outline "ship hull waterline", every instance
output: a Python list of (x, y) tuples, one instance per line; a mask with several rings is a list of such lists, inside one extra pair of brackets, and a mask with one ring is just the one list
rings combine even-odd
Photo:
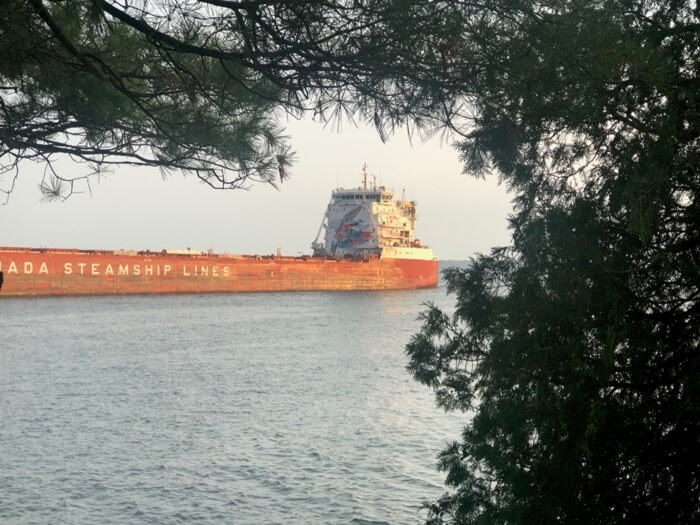
[(430, 288), (438, 285), (438, 260), (400, 259), (377, 258), (364, 261), (342, 260), (307, 257), (239, 256), (217, 254), (189, 255), (174, 255), (156, 252), (122, 254), (118, 252), (42, 249), (0, 248), (0, 269), (4, 277), (0, 297), (193, 293), (386, 290)]

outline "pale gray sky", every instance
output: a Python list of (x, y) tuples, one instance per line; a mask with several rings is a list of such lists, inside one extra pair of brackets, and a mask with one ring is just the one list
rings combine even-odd
[(494, 176), (481, 181), (462, 175), (456, 151), (448, 144), (441, 145), (436, 138), (424, 143), (415, 138), (411, 145), (404, 132), (393, 136), (384, 145), (373, 128), (346, 124), (340, 131), (306, 120), (290, 122), (286, 128), (297, 156), (291, 180), (282, 184), (280, 192), (269, 186), (256, 185), (249, 191), (216, 191), (191, 178), (176, 175), (163, 182), (158, 171), (123, 167), (93, 185), (93, 195), (74, 195), (65, 202), (42, 203), (38, 186), (42, 170), (32, 164), (26, 164), (8, 204), (0, 207), (0, 245), (92, 249), (138, 249), (189, 248), (233, 253), (272, 254), (279, 246), (284, 254), (309, 253), (332, 189), (336, 187), (357, 187), (361, 182), (361, 166), (366, 161), (369, 174), (376, 174), (378, 183), (394, 188), (398, 197), (404, 187), (407, 198), (418, 201), (417, 238), (431, 246), (440, 259), (462, 259), (508, 243), (507, 216), (511, 211), (510, 197)]

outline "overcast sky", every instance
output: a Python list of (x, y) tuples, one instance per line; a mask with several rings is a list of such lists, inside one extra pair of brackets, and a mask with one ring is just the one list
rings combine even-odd
[(38, 186), (42, 170), (34, 165), (25, 165), (8, 205), (0, 206), (0, 245), (92, 249), (138, 249), (189, 248), (231, 253), (270, 254), (280, 248), (285, 255), (308, 254), (334, 187), (356, 187), (361, 184), (363, 162), (367, 163), (369, 173), (377, 176), (377, 182), (395, 190), (398, 197), (405, 188), (407, 198), (418, 202), (417, 238), (431, 246), (440, 259), (465, 259), (480, 251), (507, 244), (509, 238), (506, 219), (511, 210), (510, 197), (494, 177), (478, 180), (462, 175), (457, 153), (449, 144), (441, 144), (437, 138), (424, 143), (414, 139), (412, 146), (404, 133), (392, 136), (386, 145), (382, 143), (374, 129), (346, 124), (340, 131), (309, 121), (291, 121), (286, 128), (298, 157), (291, 177), (278, 191), (271, 187), (259, 185), (248, 191), (216, 191), (200, 183), (193, 177), (173, 176), (164, 182), (158, 171), (123, 167), (93, 185), (93, 195), (74, 195), (64, 202), (42, 203)]

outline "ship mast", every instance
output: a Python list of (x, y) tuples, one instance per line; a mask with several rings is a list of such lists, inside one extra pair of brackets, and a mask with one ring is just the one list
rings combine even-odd
[(366, 163), (363, 163), (362, 170), (363, 168), (363, 188), (366, 192), (367, 188), (367, 167)]

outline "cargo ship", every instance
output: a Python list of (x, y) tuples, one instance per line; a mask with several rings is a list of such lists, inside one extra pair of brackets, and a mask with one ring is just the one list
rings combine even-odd
[(286, 258), (278, 252), (272, 255), (239, 255), (189, 250), (133, 251), (0, 247), (0, 296), (96, 295), (229, 292), (379, 290), (436, 287), (438, 280), (438, 262), (431, 249), (415, 238), (416, 201), (394, 200), (394, 192), (382, 186), (367, 186), (366, 166), (362, 184), (359, 188), (334, 190), (315, 239), (312, 243), (313, 255)]

